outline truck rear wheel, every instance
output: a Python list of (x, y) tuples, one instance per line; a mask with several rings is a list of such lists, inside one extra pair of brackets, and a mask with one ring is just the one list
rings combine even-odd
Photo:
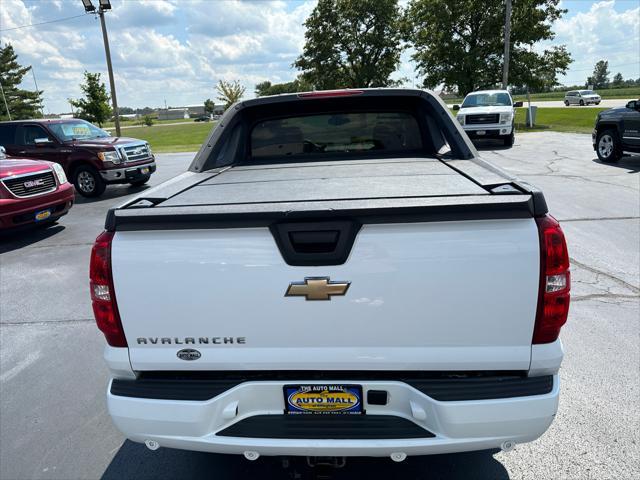
[(598, 157), (602, 162), (609, 163), (615, 162), (619, 160), (621, 156), (621, 151), (616, 132), (612, 128), (598, 133), (596, 141), (596, 150)]
[(100, 196), (106, 190), (106, 184), (96, 169), (89, 165), (81, 165), (75, 169), (73, 177), (73, 182), (78, 193), (85, 197), (91, 198)]

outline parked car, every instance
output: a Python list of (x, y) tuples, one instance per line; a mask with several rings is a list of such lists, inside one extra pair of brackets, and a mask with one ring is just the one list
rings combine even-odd
[(601, 96), (591, 90), (576, 90), (574, 91), (569, 91), (565, 94), (565, 98), (564, 102), (565, 106), (576, 105), (582, 106), (592, 104), (599, 105), (601, 101)]
[(194, 121), (197, 122), (209, 122), (211, 119), (212, 118), (208, 115), (203, 115), (196, 117)]
[(96, 321), (108, 343), (103, 355), (111, 373), (106, 402), (114, 423), (128, 438), (154, 449), (162, 447), (240, 454), (253, 461), (262, 455), (385, 456), (400, 462), (408, 456), (500, 448), (506, 451), (542, 436), (556, 416), (560, 391), (558, 372), (564, 354), (558, 334), (567, 319), (570, 286), (569, 257), (560, 224), (549, 215), (543, 192), (484, 163), (445, 104), (431, 92), (407, 89), (366, 89), (310, 92), (257, 98), (236, 104), (210, 134), (188, 172), (108, 212), (105, 231), (97, 238), (90, 257), (90, 291)]
[(505, 146), (513, 146), (515, 134), (515, 107), (522, 107), (522, 102), (513, 102), (511, 95), (507, 90), (486, 90), (473, 92), (468, 94), (461, 105), (454, 105), (453, 110), (458, 111), (457, 118), (464, 130), (470, 138), (499, 138), (503, 140)]
[(628, 102), (624, 107), (613, 108), (601, 112), (597, 115), (595, 127), (592, 133), (592, 141), (593, 147), (602, 162), (614, 162), (619, 160), (625, 152), (636, 154), (640, 153), (640, 99)]
[(26, 120), (8, 122), (0, 122), (0, 144), (4, 145), (8, 154), (25, 158), (51, 161), (62, 165), (66, 174), (74, 184), (78, 193), (86, 197), (96, 197), (102, 194), (108, 184), (119, 184), (128, 183), (134, 186), (145, 184), (156, 169), (155, 159), (147, 142), (133, 138), (116, 137), (84, 120), (76, 119)]
[(6, 231), (32, 225), (53, 223), (68, 213), (74, 202), (74, 188), (67, 180), (64, 170), (59, 164), (50, 162), (8, 157), (6, 156), (4, 147), (0, 147), (0, 231)]

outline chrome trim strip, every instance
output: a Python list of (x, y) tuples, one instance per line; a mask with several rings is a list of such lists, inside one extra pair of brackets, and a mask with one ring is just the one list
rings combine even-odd
[(28, 176), (37, 175), (49, 172), (53, 172), (53, 169), (49, 168), (47, 169), (41, 170), (34, 172), (27, 173), (14, 175), (7, 177), (2, 178), (1, 181), (11, 180)]

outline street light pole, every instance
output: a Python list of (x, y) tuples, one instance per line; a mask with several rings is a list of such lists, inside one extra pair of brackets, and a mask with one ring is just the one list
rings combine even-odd
[(115, 85), (112, 66), (109, 42), (105, 21), (103, 8), (99, 8), (98, 13), (101, 24), (104, 43), (107, 64), (110, 86), (114, 117), (116, 136), (120, 137), (121, 133), (118, 108)]
[(98, 9), (93, 5), (92, 0), (81, 0), (86, 13), (96, 14), (96, 11), (100, 19), (108, 71), (112, 102), (114, 114), (114, 120), (116, 132), (116, 136), (121, 136), (121, 132), (120, 125), (118, 107), (111, 58), (110, 49), (104, 14), (106, 10), (111, 10), (111, 5), (110, 0), (98, 0)]
[(503, 75), (502, 88), (507, 90), (508, 82), (509, 63), (510, 45), (511, 14), (512, 6), (512, 0), (506, 0), (505, 24), (504, 33), (504, 54)]

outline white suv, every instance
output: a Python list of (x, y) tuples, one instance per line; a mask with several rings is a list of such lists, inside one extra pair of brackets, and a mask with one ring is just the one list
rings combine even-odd
[(506, 146), (512, 146), (514, 142), (515, 126), (514, 128), (515, 107), (522, 107), (522, 102), (513, 102), (511, 95), (507, 90), (486, 90), (469, 93), (465, 98), (462, 105), (454, 105), (453, 110), (458, 111), (457, 118), (470, 138), (502, 138)]

